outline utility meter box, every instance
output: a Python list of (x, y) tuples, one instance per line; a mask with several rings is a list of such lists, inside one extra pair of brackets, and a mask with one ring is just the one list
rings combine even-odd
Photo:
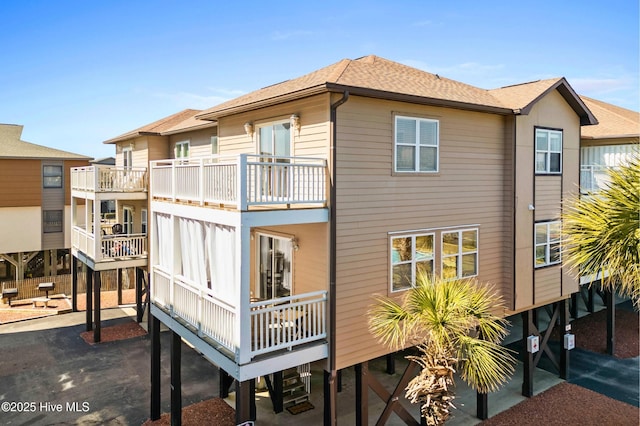
[(564, 335), (564, 349), (566, 350), (570, 350), (575, 348), (575, 335), (573, 334), (568, 333)]
[(539, 336), (535, 335), (532, 335), (527, 337), (527, 351), (530, 353), (535, 353), (539, 351)]

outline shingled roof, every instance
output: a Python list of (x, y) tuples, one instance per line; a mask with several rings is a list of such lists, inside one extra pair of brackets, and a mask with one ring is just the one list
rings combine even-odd
[(179, 112), (118, 136), (103, 142), (106, 144), (113, 144), (122, 141), (145, 135), (158, 136), (168, 132), (175, 131), (178, 129), (182, 130), (199, 125), (212, 126), (211, 122), (196, 119), (195, 116), (202, 110), (188, 109)]
[(582, 138), (587, 139), (599, 139), (635, 137), (636, 138), (640, 137), (640, 112), (630, 110), (601, 101), (590, 98), (582, 95), (581, 98), (587, 106), (598, 118), (599, 123), (594, 126), (589, 126), (582, 129)]
[(40, 145), (35, 144), (21, 140), (21, 137), (23, 129), (23, 125), (4, 124), (0, 124), (0, 158), (5, 159), (46, 159), (69, 160), (88, 160), (92, 158), (90, 157)]
[(300, 77), (260, 89), (218, 105), (197, 115), (199, 119), (214, 120), (220, 117), (326, 92), (338, 92), (349, 91), (349, 94), (378, 98), (491, 112), (502, 114), (515, 114), (526, 113), (536, 101), (550, 90), (558, 89), (580, 116), (585, 125), (596, 121), (593, 116), (571, 88), (564, 78), (545, 80), (494, 90), (487, 90), (446, 78), (373, 55), (369, 55), (355, 60), (345, 59)]

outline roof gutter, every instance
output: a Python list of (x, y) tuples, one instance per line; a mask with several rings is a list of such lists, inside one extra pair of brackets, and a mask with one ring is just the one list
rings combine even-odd
[(337, 217), (336, 202), (337, 188), (336, 183), (337, 171), (337, 108), (349, 100), (349, 91), (344, 90), (342, 97), (330, 106), (330, 159), (331, 163), (329, 204), (330, 210), (329, 262), (329, 357), (329, 366), (330, 381), (334, 384), (330, 397), (333, 401), (330, 405), (330, 413), (324, 412), (330, 415), (331, 419), (330, 424), (337, 424), (337, 401), (335, 400), (337, 391), (336, 332), (336, 283), (337, 273), (336, 269), (337, 231), (337, 225), (336, 221)]
[(469, 103), (465, 102), (420, 96), (359, 87), (347, 86), (331, 83), (327, 83), (326, 87), (329, 91), (340, 92), (348, 92), (352, 95), (411, 103), (416, 104), (446, 107), (465, 110), (486, 112), (507, 115), (513, 114), (513, 109), (504, 107)]

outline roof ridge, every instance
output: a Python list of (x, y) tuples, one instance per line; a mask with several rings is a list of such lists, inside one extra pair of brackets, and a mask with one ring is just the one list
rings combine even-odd
[(350, 59), (346, 59), (346, 58), (336, 63), (336, 68), (333, 73), (330, 74), (329, 79), (334, 82), (337, 82), (351, 64), (352, 60)]

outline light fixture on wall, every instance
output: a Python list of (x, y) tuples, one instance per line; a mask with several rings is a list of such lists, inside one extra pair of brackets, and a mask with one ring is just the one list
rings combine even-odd
[(294, 251), (298, 251), (299, 250), (299, 246), (297, 238), (293, 237), (291, 240), (292, 247)]
[(292, 128), (299, 132), (301, 128), (300, 119), (299, 115), (295, 114), (292, 114), (290, 118), (290, 124), (291, 128)]
[(249, 137), (252, 137), (254, 132), (254, 128), (252, 123), (250, 122), (246, 122), (244, 125), (244, 129), (246, 133)]

